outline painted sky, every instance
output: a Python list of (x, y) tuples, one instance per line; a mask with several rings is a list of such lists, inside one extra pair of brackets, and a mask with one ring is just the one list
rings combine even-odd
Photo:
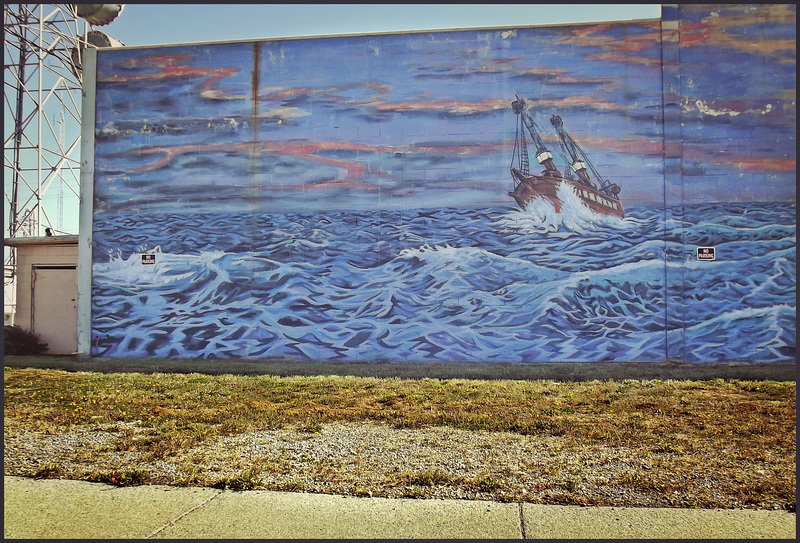
[[(515, 93), (526, 99), (537, 123), (548, 128), (550, 114), (561, 114), (566, 127), (606, 178), (622, 186), (625, 205), (663, 203), (663, 143), (660, 21), (645, 22), (299, 39), (100, 51), (98, 56), (96, 212), (129, 206), (170, 212), (190, 209), (270, 211), (325, 208), (401, 208), (511, 205), (509, 169), (514, 137), (514, 115), (510, 107)], [(685, 57), (697, 74), (680, 93), (688, 123), (685, 151), (704, 185), (695, 191), (698, 201), (756, 198), (765, 177), (780, 191), (794, 190), (794, 52), (779, 46), (793, 40), (793, 24), (772, 36), (747, 34), (759, 18), (743, 12), (733, 33), (707, 13), (685, 28)], [(763, 85), (738, 85), (737, 81), (757, 68), (772, 75)], [(558, 144), (550, 132), (545, 138), (556, 155)], [(755, 148), (740, 143), (748, 138), (758, 144)], [(708, 55), (728, 61), (708, 63)]]
[[(792, 4), (776, 5), (731, 5), (725, 6), (680, 4), (680, 47), (681, 87), (674, 99), (680, 103), (683, 146), (683, 169), (685, 196), (692, 201), (713, 197), (744, 201), (795, 200), (796, 193), (796, 6)], [(669, 18), (674, 7), (664, 11)]]

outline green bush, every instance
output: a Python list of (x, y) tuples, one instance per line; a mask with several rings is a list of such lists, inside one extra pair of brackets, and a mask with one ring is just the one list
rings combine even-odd
[(47, 344), (42, 342), (40, 338), (37, 334), (24, 330), (18, 325), (6, 325), (4, 328), (4, 355), (39, 355), (44, 353), (47, 349)]

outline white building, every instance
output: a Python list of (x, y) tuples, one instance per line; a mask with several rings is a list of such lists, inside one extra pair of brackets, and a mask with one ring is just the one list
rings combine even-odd
[(48, 346), (47, 354), (71, 355), (77, 353), (77, 281), (78, 235), (61, 236), (5, 238), (4, 245), (17, 248), (17, 273), (14, 281), (16, 288), (4, 293), (5, 312), (4, 324), (15, 324), (38, 335)]

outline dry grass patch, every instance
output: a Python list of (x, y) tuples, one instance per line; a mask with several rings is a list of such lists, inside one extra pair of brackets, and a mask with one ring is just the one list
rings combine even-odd
[(136, 422), (149, 433), (137, 436), (130, 430), (120, 447), (150, 450), (158, 457), (168, 456), (171, 450), (183, 449), (212, 437), (283, 428), (301, 428), (309, 432), (319, 431), (322, 424), (337, 421), (364, 421), (383, 422), (399, 428), (446, 426), (470, 430), (507, 431), (527, 435), (566, 436), (583, 443), (599, 442), (618, 445), (645, 445), (657, 451), (689, 450), (713, 443), (729, 445), (739, 457), (757, 460), (794, 449), (795, 383), (732, 381), (604, 381), (569, 383), (541, 381), (496, 381), (338, 377), (210, 376), (194, 374), (108, 374), (19, 369), (5, 371), (5, 415), (45, 432), (56, 432), (74, 425)]
[[(621, 476), (610, 483), (642, 492), (663, 493), (698, 480), (684, 476), (708, 470), (722, 478), (728, 473), (739, 494), (755, 501), (777, 496), (793, 509), (795, 478), (783, 466), (794, 464), (796, 447), (795, 382), (727, 380), (719, 379), (705, 381), (645, 380), (562, 382), (543, 380), (408, 379), (344, 376), (236, 376), (232, 375), (104, 373), (8, 368), (4, 370), (6, 431), (19, 427), (52, 435), (87, 426), (108, 431), (116, 425), (128, 428), (115, 443), (118, 451), (138, 451), (160, 461), (179, 456), (207, 440), (265, 430), (290, 429), (313, 434), (330, 422), (382, 423), (397, 428), (447, 427), (538, 436), (558, 436), (574, 449), (626, 448), (637, 460), (653, 459), (649, 472)], [(501, 484), (491, 477), (478, 481), (456, 480), (442, 472), (406, 473), (394, 480), (415, 486), (461, 484), (488, 491)], [(553, 471), (553, 485), (567, 496), (579, 489), (581, 472), (576, 466), (554, 464), (534, 468)], [(256, 486), (262, 475), (280, 467), (269, 461), (218, 483), (230, 488)], [(737, 470), (746, 463), (764, 471), (763, 477), (737, 481)], [(334, 478), (336, 466), (320, 464), (319, 474)]]

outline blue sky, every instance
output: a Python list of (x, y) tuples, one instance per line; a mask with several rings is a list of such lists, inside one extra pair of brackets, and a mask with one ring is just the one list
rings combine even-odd
[(120, 16), (109, 25), (95, 28), (130, 46), (185, 43), (319, 35), (501, 26), (540, 25), (660, 18), (660, 4), (200, 4), (188, 5), (126, 4)]

